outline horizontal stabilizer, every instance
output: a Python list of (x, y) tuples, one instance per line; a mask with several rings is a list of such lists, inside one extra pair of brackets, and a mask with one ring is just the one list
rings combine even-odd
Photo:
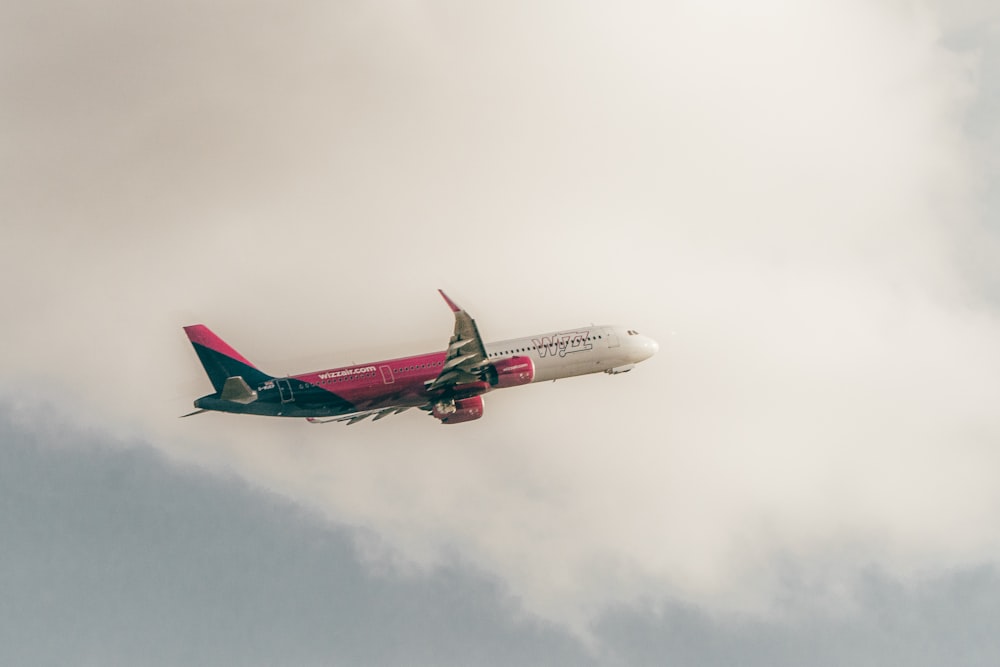
[(229, 401), (244, 404), (248, 404), (257, 400), (258, 396), (257, 392), (252, 389), (241, 376), (227, 378), (220, 396), (221, 400)]

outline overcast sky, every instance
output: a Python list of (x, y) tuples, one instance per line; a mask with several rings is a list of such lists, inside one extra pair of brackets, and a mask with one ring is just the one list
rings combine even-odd
[[(0, 3), (0, 305), (4, 318), (0, 389), (4, 459), (0, 574), (7, 662), (179, 662), (433, 664), (659, 663), (667, 654), (689, 664), (884, 664), (997, 663), (1000, 538), (1000, 346), (1000, 12), (989, 2), (766, 1), (753, 3), (307, 3)], [(350, 428), (220, 415), (177, 420), (210, 387), (180, 327), (203, 321), (266, 371), (281, 374), (443, 348), (453, 328), (439, 286), (474, 315), (488, 340), (595, 322), (628, 325), (660, 341), (661, 352), (629, 375), (588, 377), (489, 395), (483, 420), (447, 428), (417, 413)], [(260, 627), (274, 627), (280, 639), (263, 646)]]

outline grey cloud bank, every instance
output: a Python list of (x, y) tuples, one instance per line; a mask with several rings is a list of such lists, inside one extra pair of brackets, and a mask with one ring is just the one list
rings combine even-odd
[[(523, 615), (498, 583), (457, 564), (413, 578), (373, 574), (360, 558), (354, 542), (373, 539), (361, 529), (332, 525), (280, 498), (253, 489), (233, 478), (211, 476), (191, 468), (172, 466), (147, 445), (122, 442), (68, 425), (54, 412), (0, 404), (0, 597), (0, 663), (16, 665), (339, 664), (457, 665), (529, 663), (588, 664), (586, 653), (566, 633)], [(45, 428), (25, 427), (24, 418), (49, 421)]]
[(529, 617), (501, 583), (457, 562), (419, 574), (373, 573), (359, 546), (372, 538), (363, 529), (328, 523), (284, 500), (238, 481), (171, 464), (146, 445), (116, 441), (100, 433), (83, 431), (48, 409), (49, 426), (36, 428), (40, 407), (13, 406), (7, 401), (0, 405), (0, 534), (4, 543), (0, 553), (0, 661), (9, 664), (291, 664), (452, 665), (547, 664), (839, 665), (843, 664), (990, 665), (1000, 656), (1000, 576), (988, 565), (904, 585), (885, 573), (871, 572), (851, 584), (852, 611), (840, 614), (816, 607), (808, 586), (790, 579), (782, 590), (787, 602), (784, 618), (768, 620), (716, 613), (669, 601), (606, 610), (595, 622), (587, 645), (555, 626)]

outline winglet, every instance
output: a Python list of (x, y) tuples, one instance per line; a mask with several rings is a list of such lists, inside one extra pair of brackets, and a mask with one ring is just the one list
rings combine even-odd
[(443, 291), (444, 290), (438, 289), (439, 292), (449, 306), (453, 312), (460, 312), (462, 309), (449, 298)]

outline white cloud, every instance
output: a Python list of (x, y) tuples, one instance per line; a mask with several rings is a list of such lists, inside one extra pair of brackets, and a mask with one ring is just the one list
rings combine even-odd
[[(982, 173), (960, 123), (976, 92), (971, 60), (942, 48), (933, 15), (889, 4), (773, 1), (748, 7), (723, 3), (539, 6), (528, 3), (478, 7), (400, 4), (401, 13), (251, 4), (236, 22), (219, 8), (117, 10), (72, 17), (23, 6), (7, 25), (3, 96), (12, 156), (0, 173), (9, 242), (0, 252), (10, 289), (0, 299), (9, 321), (0, 362), (10, 383), (52, 390), (94, 415), (155, 436), (172, 455), (227, 469), (344, 521), (371, 526), (400, 551), (391, 557), (426, 564), (454, 551), (503, 577), (533, 610), (580, 626), (610, 602), (670, 594), (731, 608), (762, 608), (773, 591), (776, 554), (797, 560), (828, 588), (869, 562), (902, 573), (996, 558), (995, 493), (987, 472), (996, 468), (997, 316), (981, 293), (995, 262), (973, 273), (964, 259), (993, 240), (977, 227), (974, 198)], [(446, 287), (494, 338), (597, 320), (631, 324), (658, 338), (664, 351), (627, 377), (585, 378), (490, 396), (484, 421), (447, 430), (414, 415), (346, 429), (213, 416), (174, 420), (206, 386), (178, 326), (203, 320), (267, 370), (289, 372), (442, 346), (452, 325), (432, 288)]]

